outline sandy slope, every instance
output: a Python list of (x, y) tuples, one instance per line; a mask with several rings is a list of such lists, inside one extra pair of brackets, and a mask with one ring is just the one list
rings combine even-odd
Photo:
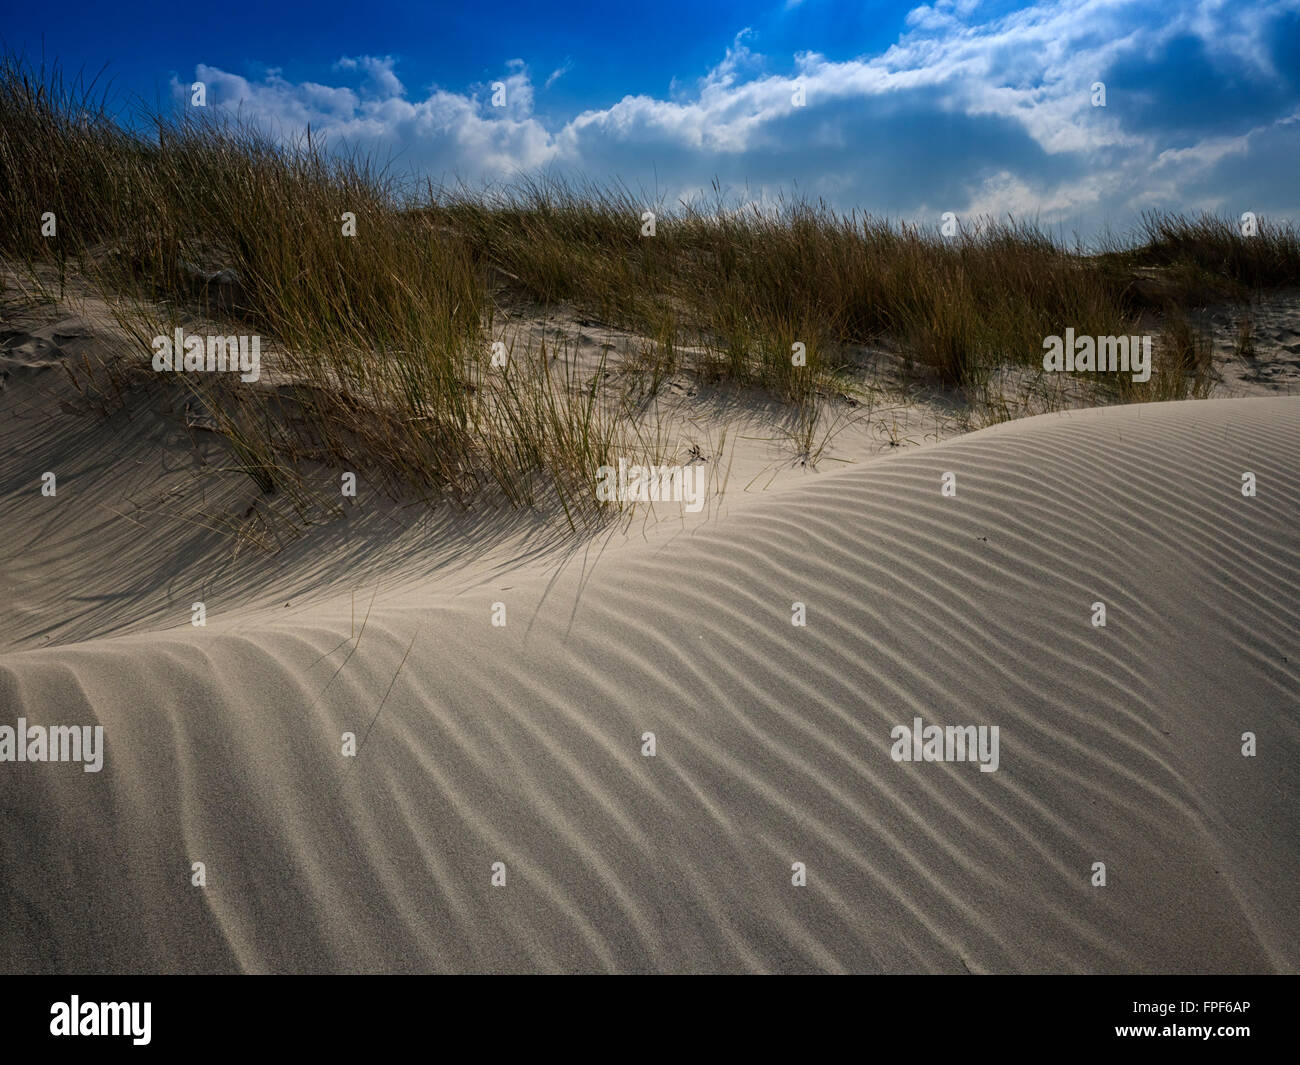
[[(224, 601), (200, 630), (172, 609), (169, 625), (88, 639), (0, 654), (0, 721), (104, 725), (108, 760), (98, 775), (71, 765), (0, 764), (0, 966), (7, 970), (435, 970), (1300, 971), (1300, 398), (1153, 405), (1041, 416), (832, 474), (686, 527), (670, 522), (595, 543), (557, 568), (553, 559), (476, 568), (450, 582), (395, 561), (358, 642), (345, 580), (309, 552), (272, 576), (304, 593), (288, 610)], [(1001, 767), (891, 761), (889, 731), (917, 715), (929, 723), (999, 725)], [(113, 558), (140, 583), (140, 558), (123, 542), (67, 564), (112, 582)], [(365, 739), (355, 760), (339, 755), (344, 730)], [(1257, 473), (1258, 498), (1240, 495), (1241, 471)], [(208, 887), (190, 886), (191, 861), (207, 863)], [(942, 472), (957, 473), (957, 498), (939, 494)], [(29, 585), (21, 637), (40, 611)], [(1106, 862), (1108, 886), (1090, 886), (1092, 862)], [(1241, 733), (1258, 735), (1258, 757), (1241, 756)], [(1093, 601), (1108, 604), (1108, 626), (1091, 626)], [(807, 627), (791, 626), (792, 601), (807, 604)], [(808, 886), (791, 886), (793, 861), (807, 863)], [(506, 887), (489, 886), (494, 861), (507, 865)], [(492, 603), (506, 603), (506, 627), (490, 625)], [(644, 731), (656, 733), (657, 756), (641, 756)]]

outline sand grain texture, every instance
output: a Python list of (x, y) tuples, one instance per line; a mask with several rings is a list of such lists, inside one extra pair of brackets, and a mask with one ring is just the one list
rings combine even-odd
[[(0, 765), (0, 913), (5, 971), (1187, 971), (1300, 971), (1300, 398), (1147, 405), (1046, 415), (811, 479), (806, 486), (737, 504), (712, 520), (600, 540), (559, 567), (534, 561), (475, 583), (405, 580), (377, 595), (360, 642), (351, 639), (352, 599), (332, 591), (279, 617), (263, 607), (214, 611), (207, 627), (125, 632), (0, 655), (0, 722), (103, 724), (109, 753), (99, 775), (68, 765)], [(917, 716), (929, 723), (999, 725), (1001, 768), (891, 761), (889, 730)], [(339, 756), (345, 729), (365, 738), (357, 759)], [(190, 862), (206, 862), (208, 887), (190, 886)], [(488, 886), (492, 862), (507, 864), (507, 887)], [(793, 861), (807, 863), (808, 887), (790, 886)], [(942, 472), (957, 473), (957, 498), (939, 494)], [(1258, 497), (1242, 498), (1240, 474), (1258, 475)], [(1106, 862), (1108, 886), (1089, 885), (1092, 862)], [(1258, 757), (1241, 756), (1242, 732), (1258, 735)], [(1107, 603), (1107, 627), (1091, 626), (1091, 603)], [(793, 601), (807, 604), (807, 627), (791, 626)], [(657, 734), (657, 757), (640, 755), (644, 731)], [(495, 601), (508, 605), (504, 629), (488, 622)]]

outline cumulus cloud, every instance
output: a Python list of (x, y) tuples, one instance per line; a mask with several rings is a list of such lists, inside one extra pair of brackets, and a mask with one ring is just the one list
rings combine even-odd
[(358, 58), (344, 57), (335, 64), (337, 70), (362, 71), (366, 77), (365, 88), (376, 96), (383, 98), (404, 95), (405, 89), (393, 70), (396, 61), (390, 56), (379, 57), (363, 56)]
[[(275, 70), (253, 80), (201, 65), (195, 76), (209, 85), (209, 104), (254, 118), (286, 136), (310, 127), (335, 142), (356, 142), (438, 178), (491, 181), (543, 168), (654, 189), (668, 198), (691, 197), (717, 179), (736, 193), (759, 201), (796, 189), (839, 206), (919, 219), (943, 213), (1012, 215), (1092, 231), (1151, 207), (1294, 214), (1300, 206), (1290, 173), (1300, 113), (1300, 0), (1197, 0), (1182, 6), (1150, 0), (1060, 0), (986, 17), (980, 0), (937, 0), (910, 11), (898, 40), (881, 54), (836, 61), (815, 52), (776, 58), (755, 52), (743, 28), (719, 61), (692, 84), (675, 83), (665, 95), (631, 94), (544, 124), (535, 114), (533, 81), (525, 59), (508, 60), (495, 80), (457, 90), (437, 87), (411, 100), (391, 56), (345, 57), (334, 66), (339, 85), (288, 82)], [(1092, 106), (1092, 85), (1105, 83), (1106, 107)], [(543, 80), (546, 89), (570, 69), (568, 61)]]

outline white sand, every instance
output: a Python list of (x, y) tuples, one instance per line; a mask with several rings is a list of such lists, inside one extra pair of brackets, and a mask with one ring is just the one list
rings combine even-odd
[[(103, 725), (108, 752), (99, 774), (68, 764), (0, 763), (0, 970), (15, 971), (766, 970), (1118, 972), (1300, 971), (1300, 398), (1217, 400), (1043, 415), (754, 494), (734, 490), (695, 521), (637, 522), (577, 547), (549, 542), (525, 517), (441, 512), (418, 522), (374, 503), (273, 553), (230, 552), (211, 524), (246, 512), (255, 494), (241, 477), (195, 477), (195, 441), (165, 418), (94, 419), (68, 410), (56, 362), (37, 343), (11, 346), (0, 424), (0, 725)], [(928, 724), (999, 726), (1000, 767), (891, 760), (890, 730), (919, 716)], [(345, 730), (365, 739), (356, 759), (340, 755)], [(42, 471), (59, 472), (58, 497), (39, 495)], [(207, 627), (188, 624), (195, 599), (207, 603)], [(1241, 496), (1241, 472), (1257, 474), (1258, 497)], [(943, 472), (957, 473), (957, 498), (940, 496)], [(791, 886), (791, 863), (807, 863), (807, 887)], [(791, 626), (793, 601), (806, 603), (807, 627)], [(1106, 628), (1091, 625), (1093, 602), (1106, 602)], [(195, 861), (206, 863), (207, 887), (190, 885)], [(1093, 862), (1106, 863), (1106, 887), (1091, 886)], [(506, 887), (489, 885), (496, 861), (506, 863)], [(1258, 756), (1242, 757), (1245, 731), (1257, 736)], [(656, 733), (657, 756), (641, 755), (644, 732)], [(491, 625), (493, 603), (506, 603), (507, 625)]]

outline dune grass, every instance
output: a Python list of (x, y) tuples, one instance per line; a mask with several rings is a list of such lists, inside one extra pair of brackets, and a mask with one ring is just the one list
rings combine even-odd
[[(764, 390), (790, 404), (810, 455), (821, 410), (854, 346), (889, 342), (918, 378), (976, 395), (999, 367), (1041, 367), (1043, 338), (1052, 334), (1127, 335), (1146, 332), (1157, 315), (1156, 371), (1145, 385), (1101, 373), (1090, 383), (1100, 403), (1180, 398), (1209, 392), (1208, 348), (1187, 323), (1184, 311), (1211, 296), (1244, 299), (1257, 290), (1300, 280), (1300, 241), (1292, 228), (1262, 220), (1257, 236), (1244, 237), (1232, 220), (1148, 214), (1133, 241), (1086, 255), (1021, 222), (977, 221), (953, 235), (795, 199), (762, 207), (725, 202), (649, 203), (626, 187), (530, 177), (496, 189), (447, 189), (399, 179), (364, 155), (333, 150), (306, 135), (289, 143), (198, 108), (120, 118), (101, 86), (32, 66), (12, 55), (0, 59), (0, 253), (40, 277), (77, 270), (111, 300), (147, 367), (148, 340), (198, 313), (264, 337), (276, 354), (276, 387), (241, 388), (213, 375), (182, 375), (229, 441), (237, 463), (267, 493), (290, 484), (305, 460), (368, 469), (398, 490), (464, 498), (492, 485), (519, 506), (557, 497), (572, 523), (597, 509), (591, 490), (594, 469), (636, 442), (623, 435), (621, 374), (583, 378), (570, 366), (521, 352), (503, 368), (488, 361), (499, 306), (571, 304), (646, 338), (638, 371), (652, 393), (674, 375)], [(58, 232), (41, 232), (51, 213)]]

